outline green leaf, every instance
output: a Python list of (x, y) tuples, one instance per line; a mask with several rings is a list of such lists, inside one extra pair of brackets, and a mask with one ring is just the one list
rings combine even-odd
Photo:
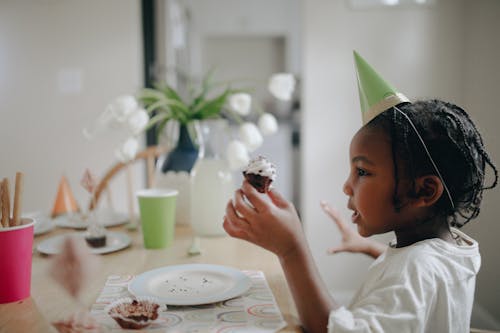
[(167, 97), (169, 99), (178, 101), (180, 103), (185, 104), (181, 97), (178, 94), (174, 89), (167, 84), (166, 83), (162, 83), (162, 84), (155, 85), (156, 89), (162, 92), (166, 98)]
[(208, 90), (211, 85), (212, 80), (214, 72), (215, 72), (215, 68), (211, 68), (205, 75), (203, 80), (202, 82), (202, 86), (204, 90)]
[(162, 107), (166, 109), (163, 111), (168, 111), (166, 112), (170, 111), (167, 109), (168, 105), (164, 100), (160, 100), (153, 103), (151, 103), (145, 108), (148, 113), (150, 113), (154, 111), (160, 111), (159, 109), (163, 108)]
[(149, 100), (160, 100), (164, 98), (164, 94), (160, 91), (155, 89), (149, 88), (145, 88), (140, 91), (138, 98), (139, 100), (144, 103), (144, 101)]
[(187, 108), (185, 104), (178, 102), (180, 101), (165, 98), (163, 99), (158, 101), (146, 107), (146, 111), (150, 113), (150, 112), (154, 111), (167, 112), (172, 112), (176, 114), (179, 113), (185, 114), (189, 113), (189, 109)]
[(215, 72), (215, 68), (211, 68), (205, 75), (202, 81), (202, 87), (200, 92), (194, 99), (191, 105), (191, 110), (195, 110), (198, 105), (205, 100), (206, 96), (211, 89), (213, 88), (212, 81), (213, 73)]
[(244, 123), (244, 119), (238, 114), (234, 111), (230, 109), (224, 108), (221, 111), (222, 114), (226, 115), (227, 118), (232, 118), (236, 123), (240, 125)]
[(222, 94), (215, 98), (210, 100), (204, 101), (197, 106), (197, 109), (193, 110), (195, 115), (193, 115), (194, 119), (204, 119), (211, 118), (218, 115), (226, 101), (226, 100), (229, 95), (231, 91), (227, 90)]
[(169, 120), (173, 119), (171, 118), (164, 118), (159, 124), (156, 129), (157, 139), (158, 143), (160, 139), (160, 136)]
[(162, 113), (154, 116), (150, 119), (145, 129), (146, 130), (148, 130), (155, 126), (158, 123), (162, 121), (167, 121), (171, 119), (170, 116), (164, 113)]

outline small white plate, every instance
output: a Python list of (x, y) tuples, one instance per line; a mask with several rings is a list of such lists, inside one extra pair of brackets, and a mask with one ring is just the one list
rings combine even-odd
[(39, 235), (44, 234), (52, 230), (55, 226), (54, 221), (48, 216), (50, 215), (40, 212), (31, 212), (29, 213), (22, 214), (24, 218), (25, 217), (33, 218), (35, 220), (34, 229), (34, 234), (35, 236)]
[[(112, 232), (108, 231), (106, 234), (106, 244), (104, 247), (94, 248), (89, 246), (90, 252), (93, 254), (104, 254), (114, 252), (123, 249), (127, 247), (131, 244), (131, 240), (129, 236), (122, 232)], [(45, 240), (38, 244), (37, 251), (41, 253), (51, 255), (60, 253), (60, 248), (65, 237), (73, 236), (76, 237), (86, 244), (85, 237), (86, 232), (75, 232), (55, 236)]]
[(168, 266), (148, 271), (137, 276), (129, 285), (128, 289), (133, 295), (143, 297), (153, 297), (163, 304), (180, 306), (208, 304), (233, 298), (241, 295), (247, 291), (251, 285), (251, 281), (249, 277), (240, 271), (230, 267), (205, 264), (188, 264), (182, 265)]
[[(105, 227), (109, 227), (121, 225), (127, 223), (129, 219), (128, 215), (123, 213), (114, 212), (110, 210), (100, 210), (95, 212), (95, 218), (101, 225)], [(89, 223), (88, 219), (84, 219), (80, 213), (72, 213), (74, 214), (62, 215), (55, 218), (55, 222), (58, 227), (78, 229), (85, 229), (88, 227)]]

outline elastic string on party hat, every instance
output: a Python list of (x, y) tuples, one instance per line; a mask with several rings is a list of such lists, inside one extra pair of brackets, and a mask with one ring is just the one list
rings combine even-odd
[(453, 209), (455, 209), (455, 206), (450, 192), (446, 184), (444, 179), (441, 174), (428, 149), (423, 139), (418, 131), (416, 127), (408, 115), (402, 111), (396, 106), (394, 106), (395, 111), (396, 110), (406, 118), (410, 124), (420, 141), (426, 153), (441, 181), (446, 192), (450, 202)]

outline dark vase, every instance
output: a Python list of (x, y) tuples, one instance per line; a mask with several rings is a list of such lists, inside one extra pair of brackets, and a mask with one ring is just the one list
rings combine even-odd
[(190, 135), (188, 130), (187, 125), (181, 124), (179, 127), (179, 138), (176, 146), (166, 157), (161, 166), (162, 173), (166, 173), (169, 171), (173, 171), (177, 172), (182, 171), (190, 172), (198, 157), (198, 147), (193, 141)]

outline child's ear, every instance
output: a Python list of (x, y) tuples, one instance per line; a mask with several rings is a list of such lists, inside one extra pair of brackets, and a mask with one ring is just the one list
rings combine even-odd
[(434, 205), (440, 198), (443, 193), (444, 189), (441, 179), (437, 176), (433, 175), (426, 175), (420, 177), (416, 179), (415, 184), (415, 189), (416, 197), (415, 201), (416, 207), (428, 207)]

